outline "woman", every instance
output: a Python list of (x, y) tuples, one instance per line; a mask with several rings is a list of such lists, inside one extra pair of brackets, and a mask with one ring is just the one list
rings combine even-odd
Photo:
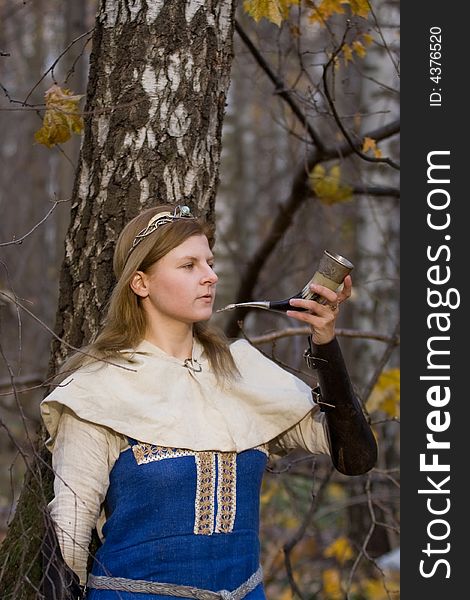
[[(360, 474), (372, 468), (376, 459), (376, 443), (355, 397), (333, 332), (339, 305), (352, 293), (350, 276), (339, 295), (319, 285), (315, 288), (329, 303), (325, 305), (298, 298), (290, 302), (307, 312), (290, 311), (286, 314), (312, 326), (311, 362), (318, 370), (321, 392), (313, 395), (324, 412), (315, 407), (310, 387), (272, 362), (242, 339), (230, 344), (206, 323), (212, 314), (216, 285), (211, 229), (190, 214), (188, 207), (163, 205), (142, 212), (125, 227), (118, 240), (113, 263), (118, 282), (112, 294), (104, 326), (94, 342), (63, 365), (63, 372), (73, 373), (42, 402), (42, 415), (49, 434), (55, 475), (54, 498), (49, 506), (64, 560), (82, 586), (87, 585), (86, 599), (164, 600), (169, 597), (256, 599), (265, 599), (259, 562), (259, 491), (270, 449), (302, 447), (313, 453), (330, 453), (335, 466), (345, 474)], [(91, 533), (97, 526), (102, 541), (87, 579), (88, 549)]]

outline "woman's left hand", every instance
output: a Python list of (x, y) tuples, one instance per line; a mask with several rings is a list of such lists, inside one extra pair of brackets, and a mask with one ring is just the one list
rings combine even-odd
[(290, 300), (290, 305), (298, 307), (305, 308), (307, 312), (299, 311), (286, 311), (288, 316), (310, 325), (312, 332), (312, 342), (318, 345), (325, 344), (333, 340), (335, 336), (335, 325), (337, 317), (339, 313), (339, 305), (351, 296), (352, 284), (352, 280), (349, 274), (344, 280), (344, 285), (342, 290), (337, 293), (321, 285), (313, 284), (309, 287), (313, 292), (317, 293), (327, 300), (327, 304), (321, 304), (315, 301), (296, 298)]

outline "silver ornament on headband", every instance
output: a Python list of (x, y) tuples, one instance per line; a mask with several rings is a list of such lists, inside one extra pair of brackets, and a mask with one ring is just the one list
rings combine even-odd
[(156, 214), (150, 219), (146, 227), (138, 233), (134, 239), (128, 254), (129, 255), (141, 241), (158, 229), (162, 225), (173, 222), (180, 219), (196, 219), (191, 213), (189, 206), (184, 205), (177, 205), (173, 212), (169, 211), (163, 211)]

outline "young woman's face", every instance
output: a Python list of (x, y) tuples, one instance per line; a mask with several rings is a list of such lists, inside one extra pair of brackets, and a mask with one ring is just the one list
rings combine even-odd
[(148, 272), (142, 274), (143, 293), (137, 292), (143, 299), (143, 306), (149, 318), (173, 320), (190, 324), (200, 321), (208, 320), (211, 316), (214, 302), (216, 285), (218, 278), (213, 269), (214, 263), (214, 258), (207, 239), (204, 235), (194, 235), (172, 250), (149, 268)]

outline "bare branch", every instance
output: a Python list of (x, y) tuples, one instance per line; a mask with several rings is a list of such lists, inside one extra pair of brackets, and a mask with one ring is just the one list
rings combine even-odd
[(18, 245), (22, 244), (24, 240), (36, 230), (40, 225), (46, 221), (56, 208), (58, 204), (65, 202), (70, 202), (70, 199), (54, 201), (53, 205), (44, 217), (39, 222), (35, 224), (31, 230), (19, 238), (15, 238), (9, 242), (4, 242), (0, 243), (0, 247), (12, 245)]
[(377, 381), (384, 368), (397, 344), (399, 334), (400, 322), (398, 321), (395, 327), (394, 331), (388, 344), (380, 360), (376, 366), (374, 372), (362, 394), (363, 404), (365, 404)]
[[(25, 385), (29, 385), (38, 383), (43, 381), (43, 375), (38, 372), (36, 373), (32, 373), (26, 374), (19, 376), (15, 376), (15, 384), (20, 386)], [(0, 381), (0, 389), (10, 388), (11, 384), (11, 378), (2, 378)], [(12, 393), (10, 391), (9, 395)]]
[[(25, 106), (23, 101), (13, 99), (8, 91), (5, 86), (1, 83), (0, 82), (0, 87), (3, 91), (6, 97), (10, 103), (15, 103), (20, 104), (23, 106)], [(34, 105), (27, 105), (28, 107), (32, 107)], [(1, 109), (4, 110), (8, 110), (6, 109)], [(9, 110), (13, 110), (15, 109), (11, 109)]]
[[(269, 343), (282, 338), (303, 335), (308, 335), (312, 332), (309, 327), (289, 327), (271, 333), (250, 337), (250, 342), (254, 345)], [(375, 340), (387, 343), (393, 343), (394, 346), (399, 344), (399, 337), (395, 335), (395, 337), (371, 331), (363, 331), (338, 328), (336, 330), (336, 335), (340, 337), (367, 339)]]
[(359, 553), (355, 560), (350, 572), (347, 585), (347, 598), (350, 599), (350, 592), (354, 575), (358, 567), (362, 557), (366, 557), (381, 574), (384, 587), (389, 599), (391, 598), (391, 593), (386, 584), (386, 575), (374, 559), (372, 559), (367, 551), (367, 547), (374, 531), (377, 526), (382, 526), (386, 525), (377, 521), (373, 504), (371, 489), (371, 474), (369, 473), (367, 477), (366, 485), (367, 503), (371, 521), (369, 529), (364, 539)]
[(258, 64), (267, 75), (269, 79), (273, 82), (276, 94), (283, 98), (289, 106), (302, 125), (307, 131), (312, 141), (320, 152), (324, 151), (325, 147), (319, 136), (308, 121), (305, 112), (298, 106), (293, 97), (292, 92), (285, 84), (272, 70), (267, 62), (252, 42), (237, 20), (235, 20), (235, 29), (251, 53)]
[[(132, 108), (145, 100), (140, 99), (129, 102), (101, 108), (84, 111), (67, 111), (55, 106), (54, 111), (58, 112), (65, 115), (82, 116), (106, 114), (122, 108)], [(6, 112), (9, 111), (13, 112), (18, 111), (33, 111), (38, 112), (46, 109), (46, 104), (37, 104), (35, 105), (22, 106), (19, 108), (0, 108), (0, 111)], [(20, 101), (10, 101), (22, 104)]]
[[(368, 531), (366, 535), (362, 545), (361, 550), (355, 560), (350, 572), (347, 587), (347, 596), (349, 599), (349, 590), (351, 587), (354, 574), (357, 569), (362, 558), (365, 555), (367, 546), (371, 538), (373, 532), (375, 528), (375, 514), (371, 505), (369, 501), (369, 509), (371, 514), (372, 520)], [(367, 476), (366, 492), (369, 498), (370, 490), (371, 477), (369, 473)]]
[(398, 188), (383, 186), (355, 186), (353, 189), (353, 195), (372, 195), (378, 197), (387, 197), (400, 198), (400, 191)]
[(292, 565), (290, 558), (290, 554), (303, 537), (309, 524), (310, 524), (317, 509), (325, 489), (329, 482), (334, 471), (333, 465), (331, 465), (327, 474), (321, 484), (319, 490), (316, 494), (312, 491), (312, 498), (309, 509), (297, 531), (292, 536), (283, 546), (285, 563), (287, 573), (290, 585), (293, 591), (298, 594), (302, 600), (304, 597), (294, 579)]
[(94, 355), (86, 352), (81, 349), (70, 344), (58, 335), (32, 312), (28, 309), (15, 298), (13, 300), (11, 296), (0, 290), (0, 296), (3, 296), (7, 302), (12, 302), (19, 308), (31, 317), (45, 329), (58, 341), (73, 351), (78, 352), (95, 360), (99, 360), (102, 362), (130, 371), (135, 372), (135, 369), (126, 367), (105, 359), (106, 358), (98, 358)]
[(94, 27), (88, 31), (82, 34), (73, 40), (59, 55), (41, 77), (37, 83), (33, 87), (27, 95), (24, 101), (24, 105), (29, 98), (36, 89), (45, 78), (50, 71), (54, 83), (57, 83), (54, 78), (53, 71), (55, 67), (59, 61), (68, 51), (74, 44), (84, 37), (91, 34), (94, 30)]
[(327, 79), (327, 74), (329, 67), (334, 64), (335, 59), (342, 47), (342, 44), (332, 56), (328, 62), (324, 67), (323, 74), (323, 82), (325, 95), (338, 127), (349, 144), (351, 148), (359, 157), (368, 162), (377, 163), (383, 163), (387, 164), (395, 169), (399, 170), (399, 165), (389, 158), (377, 158), (371, 157), (361, 151), (356, 144), (354, 144), (349, 134), (346, 130), (339, 116), (329, 90)]
[[(24, 429), (25, 436), (28, 442), (29, 446), (34, 454), (35, 449), (33, 441), (30, 436), (28, 428), (26, 422), (26, 417), (24, 413), (23, 407), (20, 402), (14, 386), (14, 375), (13, 370), (4, 352), (2, 344), (0, 344), (0, 356), (1, 356), (9, 374), (10, 379), (17, 409), (21, 419)], [(0, 424), (6, 428), (2, 421)]]
[(395, 60), (385, 39), (383, 35), (381, 26), (380, 26), (376, 15), (373, 8), (372, 3), (368, 0), (368, 6), (375, 23), (377, 31), (382, 41), (384, 47), (390, 59), (390, 60), (394, 67), (398, 76), (400, 75), (399, 71), (399, 67)]

